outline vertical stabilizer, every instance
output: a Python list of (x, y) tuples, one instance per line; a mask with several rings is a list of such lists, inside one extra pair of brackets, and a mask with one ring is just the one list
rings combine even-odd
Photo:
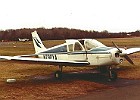
[(33, 42), (36, 54), (37, 53), (38, 53), (42, 51), (46, 50), (46, 49), (41, 40), (37, 33), (37, 31), (35, 31), (31, 33), (32, 35)]

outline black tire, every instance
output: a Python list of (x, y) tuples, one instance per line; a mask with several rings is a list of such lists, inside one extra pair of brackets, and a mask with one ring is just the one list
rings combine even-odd
[(54, 76), (55, 78), (60, 80), (61, 78), (62, 80), (62, 72), (60, 71), (56, 71), (54, 74)]

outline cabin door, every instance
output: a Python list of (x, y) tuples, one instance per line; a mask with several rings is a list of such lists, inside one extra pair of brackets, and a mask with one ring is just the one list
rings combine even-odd
[(86, 51), (85, 50), (83, 46), (80, 42), (74, 42), (76, 43), (69, 44), (67, 45), (68, 55), (68, 59), (74, 61), (86, 61), (87, 59)]

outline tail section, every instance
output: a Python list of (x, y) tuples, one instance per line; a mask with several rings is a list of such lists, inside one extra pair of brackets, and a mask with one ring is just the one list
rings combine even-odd
[(32, 35), (33, 42), (35, 50), (36, 53), (46, 50), (46, 49), (41, 40), (36, 31), (35, 31), (31, 33)]

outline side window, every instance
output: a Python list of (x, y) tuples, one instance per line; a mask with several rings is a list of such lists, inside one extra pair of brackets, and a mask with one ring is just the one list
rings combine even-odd
[(82, 51), (82, 49), (81, 45), (77, 42), (78, 43), (75, 43), (74, 51)]
[(73, 44), (70, 44), (69, 46), (68, 44), (69, 52), (73, 52)]

